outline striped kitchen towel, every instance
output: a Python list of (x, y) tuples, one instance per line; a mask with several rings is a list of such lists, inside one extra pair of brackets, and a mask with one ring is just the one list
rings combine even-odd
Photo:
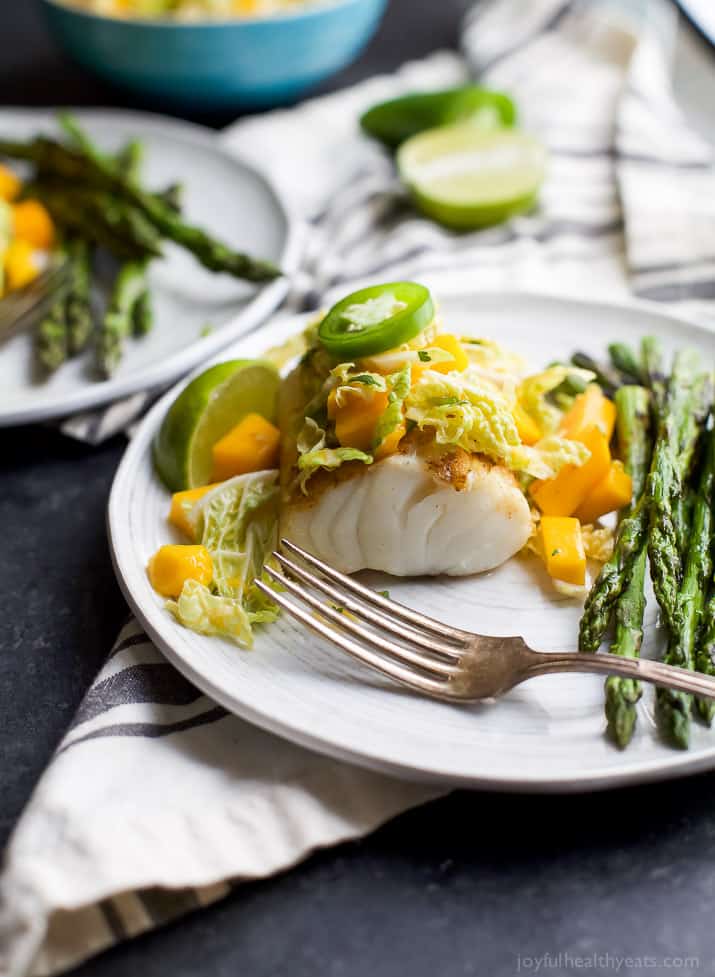
[[(517, 288), (616, 299), (632, 294), (673, 304), (678, 311), (712, 322), (715, 293), (715, 185), (710, 148), (686, 126), (672, 98), (662, 43), (670, 23), (667, 9), (652, 0), (638, 8), (655, 21), (633, 20), (637, 0), (585, 4), (552, 0), (484, 0), (464, 22), (464, 59), (449, 53), (298, 108), (244, 120), (226, 134), (227, 143), (267, 171), (304, 220), (310, 238), (304, 266), (292, 285), (290, 305), (298, 310), (322, 304), (355, 280), (423, 277), (438, 289)], [(220, 898), (242, 880), (266, 876), (294, 864), (316, 848), (363, 835), (399, 812), (435, 796), (435, 792), (316, 756), (247, 725), (204, 697), (165, 662), (134, 622), (124, 631), (37, 788), (11, 840), (0, 885), (0, 976), (54, 975), (114, 943)], [(470, 71), (516, 96), (526, 126), (540, 134), (552, 153), (549, 175), (538, 211), (479, 233), (454, 235), (415, 215), (408, 205), (388, 156), (359, 135), (355, 117), (371, 102), (403, 91), (457, 83)], [(141, 404), (124, 414), (117, 404), (105, 428), (125, 426)]]

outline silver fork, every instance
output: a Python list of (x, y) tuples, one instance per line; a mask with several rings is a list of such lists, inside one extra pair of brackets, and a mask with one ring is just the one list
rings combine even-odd
[(266, 564), (265, 571), (284, 590), (276, 590), (258, 579), (255, 585), (292, 616), (364, 664), (419, 693), (449, 702), (466, 703), (499, 696), (524, 681), (538, 676), (562, 672), (577, 672), (619, 675), (715, 699), (715, 678), (654, 661), (622, 658), (611, 654), (555, 653), (533, 651), (520, 637), (487, 637), (444, 624), (370, 590), (284, 538), (280, 547), (299, 558), (300, 563), (278, 550), (271, 555), (284, 572)]
[(0, 300), (0, 341), (6, 340), (34, 322), (31, 313), (40, 311), (57, 293), (64, 285), (68, 277), (69, 265), (67, 259), (58, 259), (50, 263), (46, 269), (25, 287), (9, 294)]

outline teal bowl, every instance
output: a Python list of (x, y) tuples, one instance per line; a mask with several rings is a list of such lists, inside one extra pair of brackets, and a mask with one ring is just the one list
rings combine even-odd
[(152, 99), (182, 108), (202, 111), (265, 107), (289, 103), (355, 59), (377, 29), (387, 0), (320, 0), (284, 14), (249, 19), (193, 22), (162, 20), (128, 20), (98, 15), (51, 0), (41, 0), (54, 37), (75, 60), (104, 79)]

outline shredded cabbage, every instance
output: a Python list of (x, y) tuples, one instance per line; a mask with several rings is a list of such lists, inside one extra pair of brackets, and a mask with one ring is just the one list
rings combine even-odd
[(327, 437), (326, 431), (319, 426), (313, 418), (306, 417), (302, 428), (297, 440), (298, 457), (297, 466), (299, 474), (297, 481), (302, 492), (307, 495), (307, 483), (312, 475), (319, 469), (334, 470), (345, 462), (355, 460), (370, 464), (373, 460), (373, 456), (357, 449), (345, 447), (326, 447)]
[(205, 586), (197, 581), (189, 579), (185, 582), (181, 593), (177, 601), (168, 601), (166, 606), (183, 626), (197, 633), (227, 637), (243, 647), (251, 647), (253, 640), (251, 621), (240, 600), (215, 595)]
[(595, 526), (591, 524), (582, 525), (582, 537), (585, 553), (588, 558), (604, 563), (610, 558), (613, 552), (615, 534), (613, 529), (609, 527)]
[(522, 380), (517, 389), (517, 397), (521, 406), (536, 422), (544, 434), (551, 434), (557, 429), (564, 412), (557, 406), (550, 402), (547, 395), (557, 388), (569, 376), (575, 375), (587, 381), (591, 380), (594, 376), (591, 372), (561, 365), (555, 365), (540, 373), (529, 376)]
[(252, 645), (252, 624), (274, 621), (278, 613), (276, 606), (255, 586), (254, 581), (261, 576), (267, 555), (275, 548), (277, 539), (278, 499), (277, 471), (271, 470), (238, 476), (221, 484), (197, 502), (195, 520), (201, 531), (201, 542), (209, 551), (213, 560), (214, 574), (211, 590), (193, 580), (186, 581), (178, 601), (168, 601), (167, 607), (185, 627), (203, 634), (215, 634), (230, 638), (245, 647)]
[(403, 369), (387, 378), (388, 394), (388, 406), (379, 419), (376, 426), (374, 438), (374, 450), (377, 450), (382, 443), (403, 421), (403, 405), (410, 390), (411, 380), (411, 367), (407, 364)]
[(418, 364), (422, 362), (445, 362), (452, 359), (451, 354), (440, 347), (426, 345), (418, 349), (403, 347), (366, 358), (362, 361), (364, 366), (374, 370), (378, 370), (384, 375), (400, 371), (407, 365)]
[(345, 447), (315, 449), (299, 456), (298, 461), (299, 477), (298, 481), (302, 492), (307, 495), (307, 483), (311, 476), (319, 469), (334, 470), (344, 463), (350, 461), (360, 461), (366, 464), (372, 464), (373, 456), (357, 449)]
[(579, 468), (590, 458), (590, 452), (587, 447), (579, 442), (553, 435), (548, 435), (531, 447), (522, 445), (520, 450), (515, 457), (516, 465), (510, 466), (517, 470), (522, 471), (534, 478), (541, 479), (547, 479), (555, 477), (564, 466), (568, 464)]
[(386, 378), (378, 373), (367, 371), (356, 371), (354, 363), (345, 363), (339, 365), (332, 370), (326, 387), (330, 387), (336, 383), (335, 392), (336, 405), (340, 407), (344, 405), (347, 396), (363, 395), (367, 400), (375, 391), (385, 392), (388, 388)]
[(504, 349), (496, 342), (482, 338), (460, 337), (460, 342), (472, 365), (483, 376), (487, 377), (500, 384), (505, 380), (513, 381), (524, 375), (527, 370), (527, 364), (523, 357)]
[[(555, 477), (564, 465), (582, 466), (590, 456), (586, 446), (553, 434), (563, 414), (548, 395), (571, 373), (590, 379), (591, 373), (560, 365), (525, 378), (525, 360), (489, 340), (465, 338), (461, 341), (471, 363), (465, 371), (443, 374), (428, 368), (411, 388), (411, 365), (450, 359), (447, 351), (429, 345), (439, 328), (434, 324), (417, 339), (398, 348), (360, 361), (343, 363), (326, 370), (305, 411), (305, 419), (298, 437), (297, 483), (306, 495), (309, 478), (320, 468), (332, 470), (351, 460), (371, 464), (376, 450), (405, 418), (421, 430), (429, 429), (438, 443), (459, 446), (469, 452), (482, 454), (520, 474), (523, 479)], [(364, 395), (366, 399), (377, 391), (388, 393), (388, 405), (377, 424), (370, 454), (353, 448), (339, 447), (325, 416), (326, 399), (332, 390), (339, 407), (349, 397)], [(533, 447), (522, 444), (512, 411), (518, 401), (546, 434)]]
[(515, 471), (519, 471), (535, 478), (551, 478), (566, 464), (582, 465), (589, 457), (589, 450), (579, 443), (552, 436), (543, 439), (531, 448), (521, 443), (508, 398), (491, 383), (475, 376), (469, 371), (444, 375), (427, 370), (409, 393), (405, 401), (407, 418), (415, 423), (421, 430), (431, 429), (438, 443), (456, 445), (469, 452), (483, 454)]

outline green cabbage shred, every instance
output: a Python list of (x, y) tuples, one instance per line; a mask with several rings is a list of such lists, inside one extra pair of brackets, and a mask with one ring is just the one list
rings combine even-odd
[(264, 564), (277, 542), (279, 489), (277, 471), (271, 470), (238, 476), (221, 484), (196, 503), (196, 521), (201, 533), (201, 542), (211, 554), (214, 570), (211, 589), (193, 580), (186, 581), (178, 600), (167, 602), (167, 607), (184, 626), (198, 633), (224, 636), (244, 647), (251, 647), (253, 640), (252, 625), (276, 620), (278, 608), (255, 584), (255, 580), (262, 577)]

